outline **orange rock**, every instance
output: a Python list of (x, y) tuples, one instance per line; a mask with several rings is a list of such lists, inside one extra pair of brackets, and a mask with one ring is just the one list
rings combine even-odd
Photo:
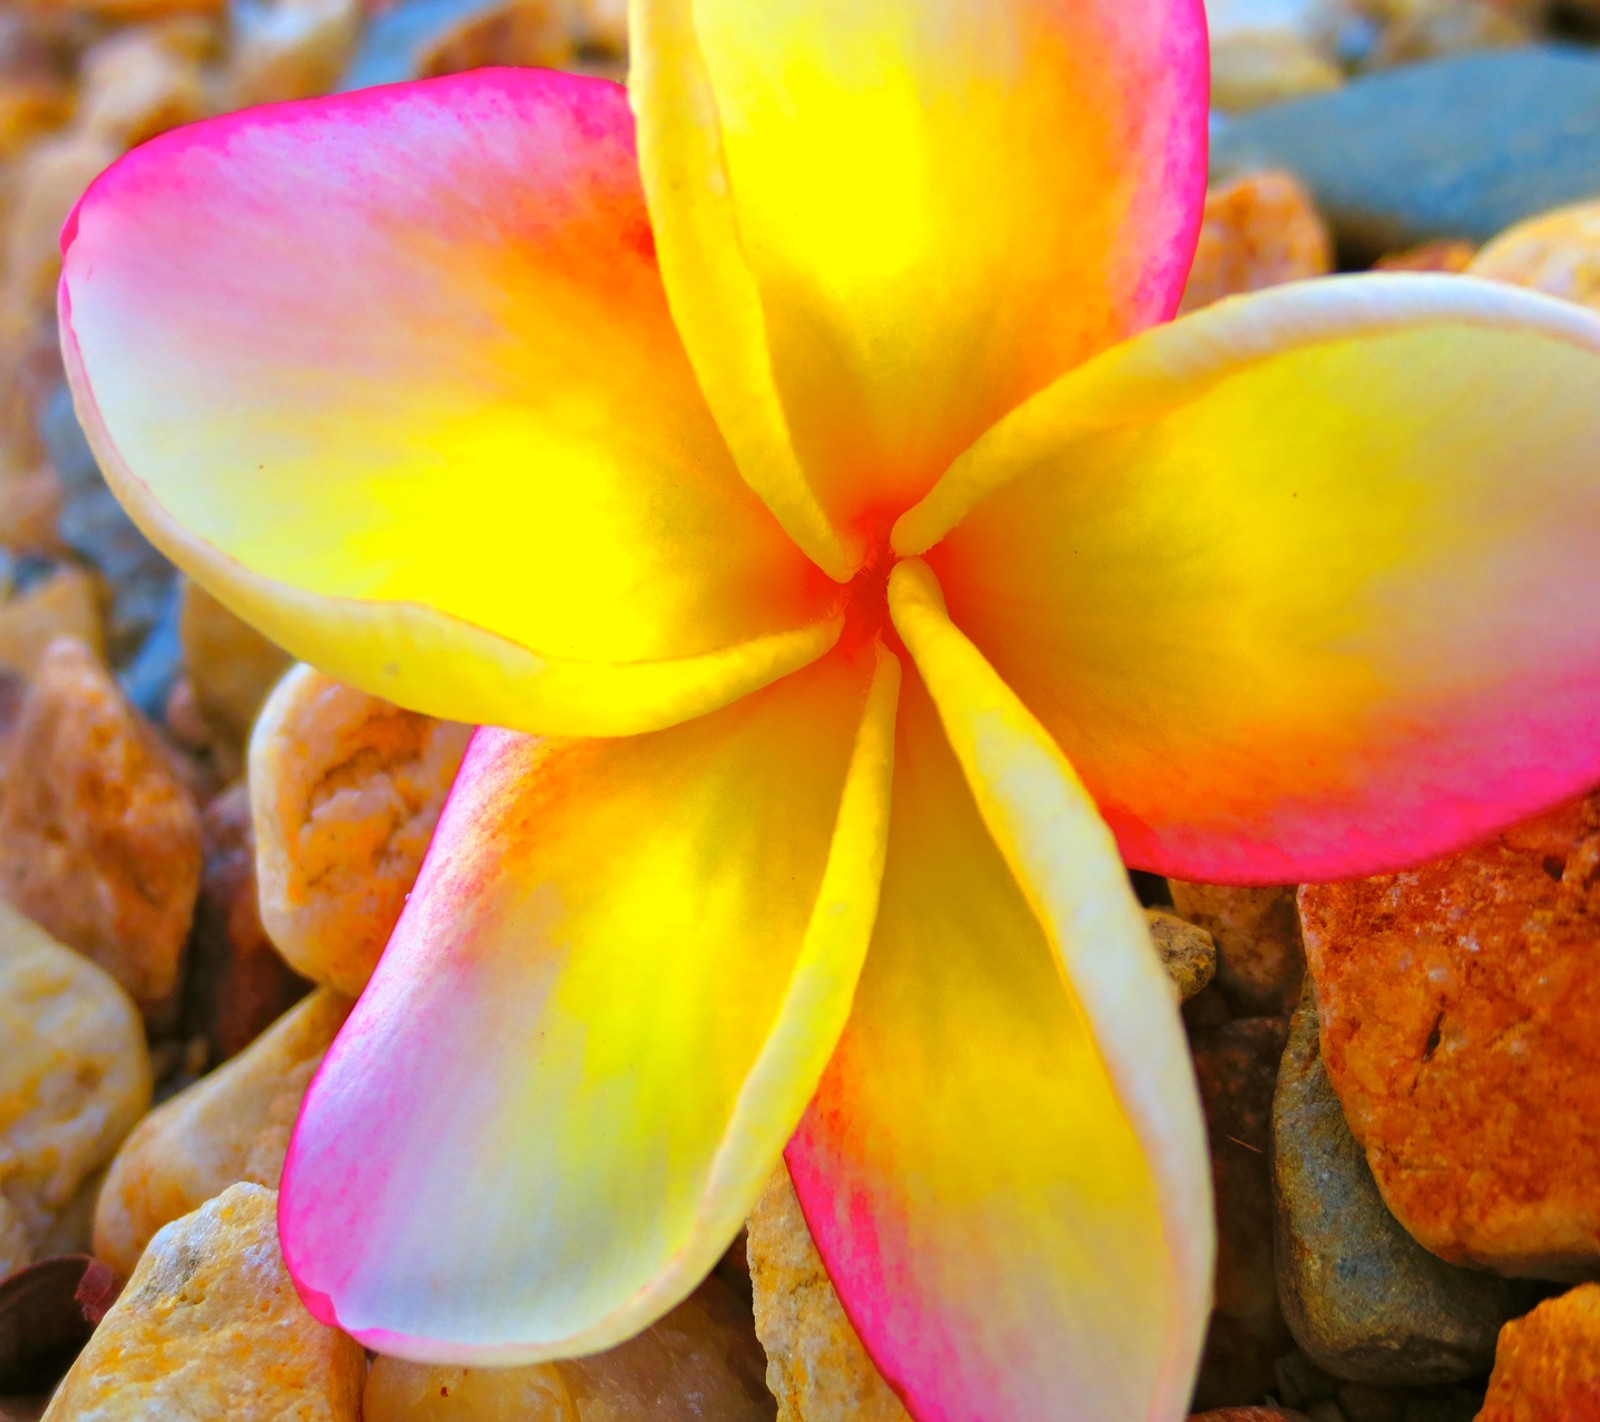
[(1332, 270), (1332, 243), (1328, 229), (1304, 187), (1288, 172), (1266, 171), (1247, 175), (1213, 186), (1207, 194), (1199, 242), (1180, 310), (1189, 313), (1226, 296), (1258, 290), (1292, 280), (1323, 275)]
[(1383, 256), (1374, 264), (1374, 269), (1382, 271), (1460, 273), (1468, 270), (1478, 250), (1474, 244), (1462, 240), (1444, 239), (1422, 244), (1416, 247)]
[(1169, 884), (1177, 914), (1209, 932), (1217, 944), (1216, 985), (1231, 1010), (1239, 1016), (1287, 1016), (1299, 1001), (1305, 961), (1293, 888), (1216, 886), (1171, 880)]
[(1590, 1283), (1540, 1305), (1524, 1318), (1508, 1323), (1501, 1332), (1487, 1395), (1475, 1422), (1600, 1422), (1600, 1284)]
[(6, 752), (5, 794), (0, 803), (0, 892), (62, 942), (99, 963), (126, 989), (149, 1019), (174, 1007), (180, 963), (198, 895), (202, 855), (199, 816), (188, 793), (176, 778), (157, 736), (120, 693), (105, 667), (82, 644), (63, 639), (50, 645), (21, 709)]
[(267, 696), (293, 663), (290, 656), (195, 583), (185, 580), (181, 595), (179, 633), (195, 712), (204, 726), (221, 773), (230, 778), (239, 773), (249, 733)]
[(1471, 274), (1526, 287), (1600, 310), (1600, 201), (1592, 201), (1549, 212), (1515, 225), (1484, 248), (1468, 268)]
[(1524, 824), (1487, 844), (1399, 875), (1301, 889), (1300, 902), (1309, 962), (1322, 1008), (1321, 1037), (1325, 1067), (1390, 1209), (1416, 1239), (1444, 1259), (1516, 1275), (1580, 1278), (1600, 1265), (1600, 1077), (1600, 976), (1593, 971), (1600, 930), (1600, 794)]
[(104, 632), (101, 609), (104, 590), (98, 578), (80, 567), (68, 566), (58, 569), (28, 591), (0, 603), (0, 668), (31, 676), (36, 671), (49, 645), (58, 637), (68, 636), (86, 645), (98, 657), (104, 656)]

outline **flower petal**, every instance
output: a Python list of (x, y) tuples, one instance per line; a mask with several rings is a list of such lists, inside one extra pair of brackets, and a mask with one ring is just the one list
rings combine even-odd
[(921, 551), (962, 520), (929, 555), (954, 618), (1065, 750), (1135, 864), (1195, 881), (1291, 883), (1386, 871), (1460, 846), (1600, 782), (1600, 318), (1542, 296), (1459, 277), (1390, 276), (1303, 283), (1223, 304), (1141, 337), (1055, 385), (977, 444), (894, 533), (901, 552)]
[(837, 633), (824, 619), (829, 588), (739, 478), (698, 390), (667, 310), (639, 183), (627, 99), (617, 85), (558, 74), (503, 69), (251, 110), (166, 134), (123, 159), (93, 185), (67, 226), (61, 302), (69, 369), (81, 415), (113, 487), (158, 545), (298, 656), (377, 695), (452, 719), (568, 733), (615, 734), (655, 728), (715, 707), (821, 654)]
[(626, 1339), (684, 1298), (732, 1240), (796, 1125), (842, 1027), (871, 929), (884, 853), (898, 660), (880, 651), (877, 662), (837, 655), (713, 715), (652, 735), (612, 741), (544, 741), (491, 730), (477, 734), (395, 938), (307, 1096), (284, 1175), (281, 1219), (285, 1257), (312, 1311), (382, 1351), (423, 1361), (522, 1363), (596, 1350)]
[(895, 620), (926, 682), (908, 680), (901, 708), (890, 840), (879, 915), (853, 1014), (816, 1099), (786, 1155), (804, 1211), (840, 1296), (877, 1363), (921, 1422), (1045, 1422), (1065, 1416), (1150, 1422), (1184, 1417), (1210, 1303), (1212, 1240), (1207, 1154), (1197, 1094), (1175, 1003), (1108, 831), (1055, 747), (942, 614), (924, 569), (900, 567), (891, 586)]
[(1206, 41), (1199, 0), (1000, 0), (977, 6), (957, 0), (821, 0), (773, 6), (738, 0), (644, 0), (636, 6), (633, 90), (641, 121), (641, 160), (672, 306), (705, 391), (743, 470), (797, 536), (800, 467), (829, 515), (846, 531), (909, 505), (991, 422), (1080, 360), (1175, 310), (1193, 251), (1206, 178)]

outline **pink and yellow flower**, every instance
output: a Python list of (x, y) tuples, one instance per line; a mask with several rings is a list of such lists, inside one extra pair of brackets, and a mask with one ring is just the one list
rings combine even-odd
[(1206, 46), (1199, 0), (637, 0), (632, 91), (554, 73), (491, 71), (242, 113), (161, 136), (102, 176), (67, 226), (60, 309), (77, 406), (111, 482), (150, 537), (227, 602), (305, 660), (408, 707), (495, 727), (478, 733), (394, 941), (307, 1097), (282, 1187), (282, 1244), (314, 1311), (383, 1351), (443, 1361), (534, 1361), (613, 1345), (682, 1299), (727, 1246), (782, 1152), (840, 1296), (881, 1368), (922, 1422), (1167, 1419), (1183, 1414), (1210, 1301), (1208, 1161), (1183, 1030), (1121, 863), (1208, 881), (1288, 882), (1379, 871), (1453, 848), (1600, 781), (1600, 319), (1536, 296), (1459, 278), (1342, 278), (1259, 294), (1171, 323), (1194, 243), (1205, 179)]

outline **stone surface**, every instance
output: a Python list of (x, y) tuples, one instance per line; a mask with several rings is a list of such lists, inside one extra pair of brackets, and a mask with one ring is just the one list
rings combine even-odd
[(712, 1278), (680, 1306), (636, 1338), (603, 1353), (555, 1363), (513, 1368), (469, 1368), (415, 1364), (388, 1357), (376, 1358), (368, 1376), (362, 1422), (764, 1422), (774, 1416), (774, 1404), (762, 1381), (763, 1357), (751, 1327), (748, 1311), (719, 1280)]
[(1535, 36), (1535, 7), (1498, 0), (1387, 0), (1376, 7), (1383, 13), (1384, 22), (1375, 44), (1364, 58), (1372, 68), (1401, 65), (1479, 50), (1510, 47), (1528, 43)]
[(1210, 934), (1198, 926), (1160, 908), (1147, 908), (1146, 917), (1153, 942), (1181, 1002), (1192, 998), (1209, 984), (1215, 975), (1217, 960), (1216, 945)]
[(159, 1229), (241, 1181), (276, 1188), (293, 1124), (313, 1073), (349, 1011), (349, 1002), (323, 989), (293, 1009), (245, 1051), (173, 1097), (142, 1120), (116, 1156), (99, 1197), (94, 1226), (94, 1252), (125, 1276), (132, 1270), (149, 1240)]
[(1583, 1277), (1600, 1268), (1600, 1119), (1600, 977), (1593, 971), (1600, 934), (1600, 799), (1599, 793), (1509, 831), (1495, 841), (1401, 874), (1301, 890), (1308, 955), (1322, 1008), (1322, 1048), (1327, 1071), (1390, 1208), (1418, 1240), (1443, 1258), (1510, 1273), (1556, 1278)]
[(451, 72), (453, 68), (509, 62), (568, 68), (572, 57), (570, 7), (553, 0), (411, 0), (407, 4), (386, 7), (371, 15), (354, 57), (339, 84), (345, 90)]
[(0, 603), (0, 667), (29, 677), (36, 671), (50, 643), (63, 635), (78, 640), (98, 656), (104, 656), (105, 644), (101, 611), (102, 591), (97, 577), (82, 568), (67, 566), (55, 570), (42, 581)]
[(777, 1422), (834, 1422), (848, 1417), (853, 1422), (911, 1422), (907, 1412), (879, 1373), (846, 1316), (812, 1240), (785, 1167), (780, 1163), (749, 1220), (747, 1248), (753, 1286), (756, 1329), (767, 1355), (766, 1384), (777, 1401)]
[(194, 1422), (359, 1422), (365, 1360), (362, 1348), (350, 1338), (315, 1321), (300, 1302), (282, 1262), (275, 1229), (276, 1192), (256, 1185), (240, 1184), (165, 1228), (151, 1243), (128, 1285), (64, 1380), (45, 1415), (49, 1422)]
[(249, 779), (256, 834), (262, 917), (268, 934), (290, 964), (307, 977), (354, 996), (364, 987), (409, 894), (471, 729), (404, 710), (299, 666), (273, 692), (251, 737)]
[(1176, 913), (1212, 933), (1218, 949), (1217, 988), (1236, 1016), (1287, 1016), (1298, 1003), (1304, 971), (1304, 954), (1293, 888), (1214, 886), (1171, 880), (1170, 886)]
[(47, 317), (53, 308), (56, 281), (60, 270), (59, 234), (66, 217), (90, 181), (121, 154), (119, 144), (102, 134), (73, 129), (38, 140), (18, 161), (10, 186), (9, 210), (0, 269), (0, 314), (19, 324), (33, 317)]
[(1478, 251), (1476, 244), (1456, 239), (1441, 239), (1382, 256), (1374, 264), (1374, 270), (1393, 271), (1430, 272), (1456, 274), (1467, 271)]
[(1593, 141), (1600, 122), (1600, 57), (1579, 51), (1530, 47), (1444, 59), (1363, 76), (1338, 91), (1258, 110), (1224, 125), (1213, 144), (1213, 171), (1224, 174), (1270, 167), (1288, 167), (1304, 179), (1343, 247), (1352, 258), (1371, 257), (1444, 236), (1485, 241), (1526, 217), (1600, 193), (1600, 145)]
[(187, 675), (198, 714), (210, 734), (210, 740), (223, 776), (230, 778), (239, 772), (249, 733), (265, 699), (293, 662), (289, 655), (195, 584), (183, 581), (178, 625)]
[(1509, 1281), (1444, 1263), (1412, 1239), (1386, 1209), (1361, 1150), (1350, 1132), (1319, 1055), (1317, 1006), (1313, 985), (1308, 981), (1304, 1000), (1293, 1021), (1273, 1105), (1272, 1154), (1275, 1206), (1275, 1251), (1280, 1299), (1295, 1339), (1313, 1361), (1340, 1379), (1381, 1384), (1416, 1384), (1453, 1381), (1482, 1372), (1490, 1363), (1499, 1326), (1516, 1313), (1524, 1295)]
[(14, 1266), (41, 1252), (53, 1222), (149, 1108), (151, 1077), (142, 1025), (128, 997), (101, 969), (57, 942), (23, 915), (0, 901), (0, 1099), (0, 1247)]
[(0, 892), (62, 941), (107, 968), (151, 1019), (161, 1019), (174, 1007), (181, 958), (202, 874), (199, 815), (155, 734), (128, 705), (91, 651), (67, 639), (51, 645), (24, 700), (7, 752), (4, 799), (0, 801)]
[(1477, 1422), (1600, 1422), (1600, 1284), (1588, 1283), (1562, 1296), (1542, 1303), (1524, 1318), (1508, 1323), (1501, 1333), (1488, 1392)]
[(1268, 1158), (1273, 1094), (1289, 1026), (1285, 1018), (1238, 1019), (1197, 1034), (1191, 1045), (1208, 1129), (1217, 1215), (1217, 1258), (1213, 1309), (1193, 1405), (1202, 1408), (1265, 1395), (1273, 1389), (1275, 1360), (1293, 1345), (1278, 1300), (1273, 1256), (1272, 1187)]
[(166, 130), (205, 117), (211, 107), (202, 65), (216, 37), (210, 25), (199, 17), (183, 16), (152, 24), (112, 32), (88, 49), (81, 60), (79, 122), (88, 131), (126, 149)]
[(234, 108), (255, 104), (312, 97), (331, 90), (353, 57), (360, 38), (362, 23), (360, 0), (245, 0), (232, 6), (233, 36), (226, 85), (227, 107)]
[(1471, 274), (1515, 284), (1588, 306), (1600, 312), (1600, 200), (1561, 208), (1518, 224), (1486, 246), (1466, 268)]
[(1206, 7), (1212, 54), (1212, 102), (1219, 110), (1237, 111), (1337, 87), (1343, 79), (1336, 58), (1341, 30), (1353, 17), (1353, 9), (1339, 0), (1208, 0)]
[(1231, 1407), (1207, 1411), (1193, 1415), (1188, 1422), (1310, 1422), (1303, 1413), (1272, 1407), (1250, 1407)]
[(1332, 240), (1326, 226), (1303, 186), (1289, 173), (1266, 170), (1213, 184), (1207, 193), (1203, 221), (1180, 312), (1194, 311), (1226, 296), (1258, 290), (1292, 280), (1324, 275), (1332, 270)]

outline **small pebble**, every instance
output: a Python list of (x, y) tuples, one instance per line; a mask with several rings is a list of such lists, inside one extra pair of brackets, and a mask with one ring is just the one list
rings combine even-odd
[(1208, 0), (1206, 7), (1211, 43), (1211, 100), (1218, 109), (1233, 113), (1339, 86), (1343, 77), (1335, 58), (1339, 32), (1350, 16), (1349, 7), (1334, 0)]
[(1247, 293), (1291, 281), (1325, 275), (1333, 269), (1332, 236), (1303, 186), (1289, 172), (1263, 171), (1216, 183), (1208, 190), (1198, 244), (1179, 314), (1197, 310), (1226, 296)]
[(238, 0), (231, 8), (234, 29), (226, 83), (228, 108), (312, 97), (330, 91), (352, 59), (360, 39), (363, 18), (361, 0)]
[(104, 655), (105, 643), (101, 608), (104, 592), (97, 576), (79, 567), (64, 566), (51, 573), (46, 579), (0, 603), (0, 668), (31, 677), (37, 670), (50, 643), (59, 637), (71, 637), (88, 647), (98, 658)]
[(1542, 1303), (1525, 1317), (1508, 1323), (1501, 1332), (1488, 1391), (1478, 1422), (1600, 1422), (1600, 1284), (1588, 1283), (1561, 1296)]
[(1218, 950), (1217, 990), (1238, 1016), (1287, 1016), (1295, 1010), (1306, 965), (1293, 888), (1214, 886), (1171, 880), (1170, 885), (1175, 912), (1211, 933)]
[(1151, 938), (1181, 1002), (1191, 999), (1213, 980), (1217, 964), (1217, 949), (1211, 935), (1202, 928), (1162, 909), (1148, 908), (1146, 916)]
[(1573, 301), (1600, 312), (1600, 200), (1561, 208), (1518, 224), (1486, 246), (1466, 268), (1471, 274), (1514, 284)]

